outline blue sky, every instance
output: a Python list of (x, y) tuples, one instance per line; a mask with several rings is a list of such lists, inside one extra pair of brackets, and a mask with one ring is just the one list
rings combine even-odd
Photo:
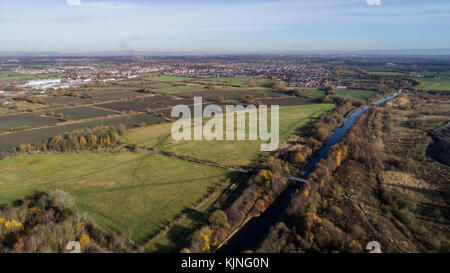
[(164, 0), (125, 0), (119, 1), (97, 0), (0, 0), (0, 51), (49, 51), (72, 52), (114, 50), (136, 50), (194, 52), (224, 52), (235, 53), (242, 52), (322, 50), (420, 49), (431, 48), (450, 48), (450, 0), (279, 0)]

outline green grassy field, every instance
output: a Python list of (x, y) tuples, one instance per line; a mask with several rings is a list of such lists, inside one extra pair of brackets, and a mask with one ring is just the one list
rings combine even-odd
[(338, 80), (346, 82), (374, 82), (374, 80), (370, 79), (359, 78), (353, 77), (342, 77)]
[(135, 241), (143, 242), (156, 233), (177, 215), (181, 214), (184, 209), (191, 208), (214, 188), (227, 180), (228, 173), (226, 170), (159, 155), (147, 154), (125, 153), (123, 154), (73, 154), (51, 155), (29, 155), (19, 156), (0, 161), (0, 203), (10, 203), (17, 199), (21, 199), (37, 190), (49, 192), (56, 189), (60, 189), (71, 193), (76, 199), (76, 206), (83, 212), (87, 212), (99, 224), (125, 236), (131, 231)]
[(164, 76), (160, 76), (147, 78), (146, 79), (150, 80), (159, 81), (163, 81), (178, 82), (187, 80), (191, 80), (195, 78), (183, 77), (174, 76), (162, 75)]
[[(253, 80), (249, 78), (234, 77), (230, 77), (208, 78), (195, 78), (183, 77), (163, 75), (164, 76), (161, 76), (146, 78), (146, 80), (161, 81), (172, 82), (189, 81), (194, 83), (205, 84), (220, 84), (225, 82), (237, 85), (248, 85), (249, 81)], [(268, 80), (266, 79), (253, 79), (257, 84), (262, 84)]]
[(221, 78), (203, 78), (193, 79), (192, 82), (200, 83), (205, 84), (220, 84), (225, 82), (228, 83), (241, 86), (246, 85), (248, 85), (250, 80), (252, 80), (256, 83), (258, 84), (262, 84), (268, 80), (266, 79), (253, 79), (249, 78), (233, 77), (228, 78), (224, 77), (219, 77)]
[(225, 182), (222, 186), (224, 189), (216, 195), (209, 198), (202, 204), (196, 208), (194, 213), (192, 213), (180, 221), (170, 229), (170, 231), (158, 239), (154, 243), (143, 251), (147, 253), (174, 253), (179, 251), (183, 247), (189, 245), (191, 236), (196, 230), (209, 223), (208, 217), (215, 209), (213, 206), (217, 201), (230, 185), (230, 182)]
[(368, 72), (368, 74), (373, 75), (379, 75), (396, 76), (404, 76), (408, 75), (406, 73), (398, 72), (381, 71), (371, 71), (373, 72)]
[(362, 100), (366, 100), (372, 98), (376, 96), (376, 92), (375, 91), (367, 90), (363, 90), (343, 89), (336, 89), (335, 92), (337, 95), (344, 96), (348, 96), (352, 97), (356, 99)]
[(446, 91), (450, 91), (450, 79), (442, 79), (424, 78), (415, 78), (424, 84), (423, 90), (428, 91), (435, 91), (439, 90)]
[(326, 93), (326, 92), (327, 91), (316, 88), (308, 88), (308, 96), (314, 98), (321, 98), (325, 97)]
[[(200, 159), (232, 166), (238, 166), (247, 165), (261, 154), (260, 149), (261, 141), (208, 141), (204, 140), (200, 141), (183, 141), (177, 142), (172, 139), (170, 133), (172, 124), (166, 123), (133, 130), (122, 138), (124, 143), (140, 144), (149, 147), (154, 147), (162, 150), (176, 153), (181, 155), (185, 155)], [(315, 104), (311, 105), (280, 107), (280, 142), (284, 140), (288, 137), (298, 128), (304, 125), (313, 118), (317, 117), (335, 107), (333, 104)]]
[(168, 88), (174, 87), (174, 85), (169, 83), (159, 82), (158, 83), (148, 84), (145, 86), (148, 87), (157, 89)]

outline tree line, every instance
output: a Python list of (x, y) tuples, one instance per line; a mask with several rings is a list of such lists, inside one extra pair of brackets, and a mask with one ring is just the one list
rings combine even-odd
[(100, 126), (93, 128), (87, 128), (56, 136), (46, 139), (35, 145), (29, 144), (23, 144), (19, 146), (19, 151), (23, 153), (27, 152), (28, 153), (35, 151), (44, 151), (67, 152), (91, 150), (105, 149), (114, 147), (120, 144), (120, 136), (126, 133), (127, 129), (122, 123), (117, 126)]

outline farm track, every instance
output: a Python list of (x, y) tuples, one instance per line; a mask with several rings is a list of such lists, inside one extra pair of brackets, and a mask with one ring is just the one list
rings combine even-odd
[(224, 169), (235, 172), (245, 173), (249, 173), (253, 171), (252, 169), (246, 169), (234, 167), (227, 166), (212, 162), (193, 158), (186, 156), (179, 155), (174, 153), (162, 151), (152, 151), (155, 152), (153, 153), (160, 154), (171, 157), (188, 161), (201, 164)]

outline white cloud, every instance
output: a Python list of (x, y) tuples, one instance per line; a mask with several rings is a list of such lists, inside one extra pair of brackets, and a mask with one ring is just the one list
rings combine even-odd
[(68, 0), (66, 1), (69, 6), (81, 6), (81, 0)]
[(102, 1), (96, 2), (82, 3), (81, 0), (66, 0), (68, 6), (77, 6), (86, 8), (107, 9), (126, 9), (134, 7), (136, 7), (136, 5), (130, 3), (122, 2), (110, 2)]
[(382, 0), (367, 0), (367, 4), (371, 6), (378, 5), (376, 6), (380, 6), (382, 4), (381, 1)]
[(134, 4), (123, 2), (92, 2), (90, 3), (86, 3), (82, 5), (85, 7), (95, 8), (112, 9), (126, 9), (136, 7), (136, 5)]

